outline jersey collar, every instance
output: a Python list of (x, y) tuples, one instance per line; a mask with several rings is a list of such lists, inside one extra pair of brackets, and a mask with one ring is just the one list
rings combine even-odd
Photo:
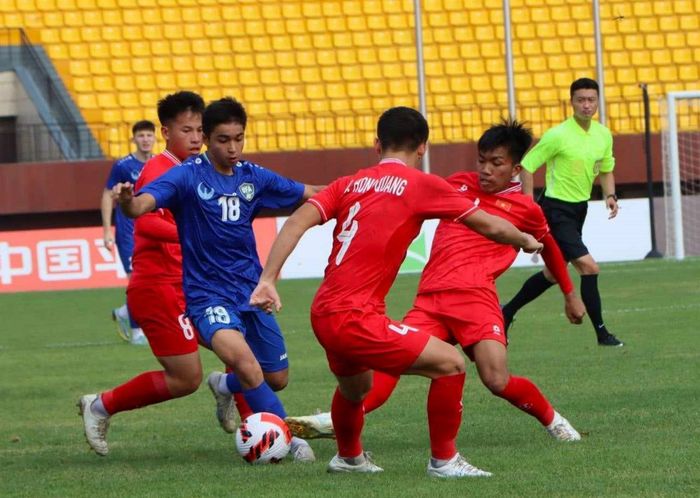
[(390, 158), (385, 158), (381, 160), (378, 164), (382, 164), (395, 163), (400, 164), (404, 166), (407, 166), (407, 164), (401, 160), (397, 158), (392, 158), (388, 157)]
[(161, 153), (177, 166), (183, 162), (178, 158), (171, 152), (166, 149)]

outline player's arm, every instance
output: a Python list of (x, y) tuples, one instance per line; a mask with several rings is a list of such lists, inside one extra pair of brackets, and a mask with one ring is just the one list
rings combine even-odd
[(600, 172), (599, 179), (605, 201), (607, 208), (610, 212), (608, 220), (614, 218), (617, 216), (619, 209), (617, 198), (615, 194), (615, 179), (612, 171), (608, 172)]
[(154, 196), (148, 193), (144, 193), (134, 197), (134, 186), (129, 182), (115, 184), (112, 190), (112, 198), (117, 201), (125, 215), (132, 218), (135, 218), (153, 210), (156, 208), (156, 201)]
[(309, 185), (305, 184), (303, 193), (302, 200), (305, 201), (312, 197), (323, 190), (327, 185)]
[(104, 246), (111, 251), (113, 248), (114, 242), (114, 238), (112, 234), (111, 225), (114, 201), (113, 200), (110, 189), (104, 189), (101, 198), (101, 212), (103, 231)]
[(269, 313), (281, 310), (281, 301), (275, 286), (276, 279), (281, 270), (283, 265), (305, 232), (314, 226), (320, 224), (323, 220), (317, 208), (307, 202), (299, 208), (288, 218), (274, 242), (259, 281), (250, 298), (250, 304), (258, 307)]
[(555, 141), (553, 138), (554, 135), (550, 130), (543, 135), (539, 141), (523, 158), (521, 163), (523, 167), (520, 173), (520, 178), (522, 185), (522, 189), (523, 193), (532, 197), (534, 193), (534, 173), (551, 158), (555, 156)]
[(178, 231), (176, 225), (166, 219), (160, 210), (152, 213), (148, 213), (138, 218), (135, 223), (135, 229), (140, 235), (159, 242), (175, 243), (179, 243)]
[(535, 239), (532, 235), (520, 231), (508, 221), (500, 217), (489, 214), (482, 210), (475, 210), (463, 218), (458, 220), (468, 227), (485, 237), (500, 243), (514, 246), (520, 248), (529, 253), (538, 252), (543, 248), (542, 244)]
[(565, 313), (570, 322), (576, 324), (582, 323), (582, 319), (586, 312), (584, 304), (575, 292), (574, 287), (567, 269), (567, 264), (554, 238), (551, 233), (547, 233), (541, 240), (543, 247), (541, 254), (547, 268), (557, 282), (564, 296), (565, 302)]

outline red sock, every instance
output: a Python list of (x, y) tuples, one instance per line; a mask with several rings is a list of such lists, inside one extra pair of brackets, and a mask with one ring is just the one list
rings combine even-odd
[(331, 410), (331, 414), (333, 425), (336, 435), (336, 440), (339, 456), (351, 458), (359, 456), (363, 451), (361, 441), (361, 434), (364, 423), (364, 410), (362, 402), (354, 402), (345, 398), (337, 387), (332, 401)]
[(455, 442), (462, 419), (462, 398), (465, 379), (465, 372), (457, 375), (452, 375), (433, 379), (430, 385), (427, 404), (428, 420), (432, 458), (446, 460), (452, 458), (457, 452)]
[(233, 396), (236, 407), (240, 415), (241, 420), (245, 420), (248, 417), (254, 413), (245, 399), (243, 393), (234, 393)]
[(526, 378), (522, 377), (510, 376), (509, 380), (506, 386), (497, 396), (502, 397), (518, 408), (536, 418), (545, 426), (550, 424), (554, 417), (554, 410), (549, 402), (533, 382)]
[(101, 394), (102, 401), (107, 412), (111, 415), (124, 411), (136, 409), (145, 406), (162, 402), (173, 398), (167, 387), (164, 371), (152, 371), (143, 373), (133, 378), (127, 382), (111, 390)]
[(374, 371), (372, 388), (363, 401), (364, 404), (365, 414), (370, 413), (384, 404), (390, 396), (397, 384), (400, 378), (378, 371)]

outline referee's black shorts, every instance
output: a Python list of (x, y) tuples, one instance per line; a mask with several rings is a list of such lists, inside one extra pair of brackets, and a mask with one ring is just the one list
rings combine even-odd
[(583, 242), (582, 237), (582, 231), (587, 213), (588, 203), (587, 201), (572, 203), (544, 196), (541, 205), (553, 236), (560, 248), (566, 261), (570, 261), (589, 254), (589, 251)]

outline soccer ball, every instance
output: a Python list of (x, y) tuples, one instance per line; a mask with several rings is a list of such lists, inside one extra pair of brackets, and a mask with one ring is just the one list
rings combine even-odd
[(250, 464), (276, 463), (283, 459), (290, 451), (292, 436), (287, 424), (278, 416), (272, 413), (260, 412), (252, 415), (243, 420), (237, 430), (235, 436), (238, 453)]

